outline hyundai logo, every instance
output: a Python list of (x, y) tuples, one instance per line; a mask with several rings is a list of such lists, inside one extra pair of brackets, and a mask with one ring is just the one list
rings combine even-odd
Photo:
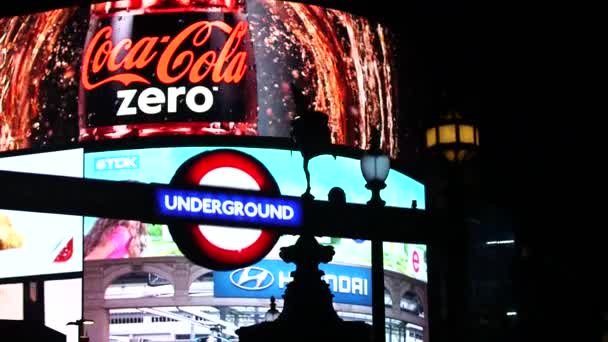
[(234, 270), (230, 275), (230, 282), (237, 287), (246, 290), (254, 291), (266, 289), (272, 285), (274, 281), (274, 277), (271, 272), (265, 269), (255, 266)]

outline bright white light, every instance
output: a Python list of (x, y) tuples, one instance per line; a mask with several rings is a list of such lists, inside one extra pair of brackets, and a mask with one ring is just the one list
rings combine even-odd
[[(218, 226), (200, 225), (199, 228), (204, 236), (213, 244), (227, 250), (241, 250), (253, 244), (259, 238), (261, 230), (227, 228)], [(208, 172), (200, 181), (200, 185), (213, 186), (218, 186), (246, 190), (260, 190), (259, 186), (253, 177), (240, 169), (229, 167), (221, 167)]]
[(492, 241), (488, 241), (487, 240), (486, 245), (492, 245), (509, 244), (514, 244), (515, 240), (496, 240)]
[(517, 312), (513, 311), (510, 311), (505, 314), (508, 316), (517, 316)]

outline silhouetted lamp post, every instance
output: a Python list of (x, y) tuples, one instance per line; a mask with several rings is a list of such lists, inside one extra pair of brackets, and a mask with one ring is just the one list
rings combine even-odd
[[(367, 183), (366, 188), (372, 191), (372, 198), (366, 203), (373, 207), (383, 207), (385, 203), (380, 196), (380, 191), (386, 187), (385, 181), (388, 176), (390, 168), (390, 160), (388, 156), (384, 154), (380, 148), (380, 133), (378, 129), (373, 129), (371, 133), (370, 149), (365, 152), (361, 159), (361, 171)], [(382, 240), (378, 238), (374, 238), (371, 242), (372, 248), (372, 297), (373, 305), (372, 310), (374, 326), (374, 342), (382, 342), (386, 339), (384, 329), (385, 323), (384, 288), (383, 259), (383, 251)]]
[(430, 310), (431, 314), (430, 321), (435, 322), (435, 331), (446, 335), (445, 339), (462, 340), (468, 339), (470, 320), (470, 300), (472, 294), (469, 264), (471, 248), (470, 226), (466, 223), (468, 209), (477, 206), (475, 196), (480, 191), (476, 163), (471, 163), (480, 150), (479, 128), (473, 116), (464, 114), (447, 103), (437, 118), (433, 120), (427, 128), (425, 138), (429, 164), (426, 168), (427, 201), (434, 212), (444, 211), (445, 215), (445, 225), (449, 225), (449, 229), (441, 237), (427, 247), (429, 252), (429, 268), (434, 270), (429, 275), (429, 283), (433, 282), (438, 285), (429, 287), (429, 296), (442, 299), (446, 314), (438, 314), (438, 310)]
[(266, 312), (265, 317), (265, 321), (270, 322), (270, 321), (274, 321), (280, 314), (280, 313), (276, 308), (276, 300), (274, 296), (271, 296), (270, 301), (270, 309)]
[(386, 187), (385, 181), (388, 175), (390, 168), (390, 160), (388, 156), (384, 154), (380, 147), (380, 138), (378, 129), (373, 129), (371, 136), (370, 149), (361, 157), (361, 171), (367, 183), (366, 188), (372, 191), (372, 198), (367, 202), (369, 205), (382, 206), (386, 203), (380, 198), (380, 191)]
[(66, 324), (67, 325), (76, 325), (78, 328), (78, 334), (79, 342), (88, 342), (89, 338), (86, 333), (85, 326), (88, 325), (92, 325), (95, 323), (93, 320), (83, 319), (78, 319), (80, 320), (73, 321)]

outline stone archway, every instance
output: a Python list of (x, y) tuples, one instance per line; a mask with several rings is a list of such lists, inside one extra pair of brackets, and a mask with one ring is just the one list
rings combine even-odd
[(160, 264), (149, 264), (147, 263), (141, 266), (125, 264), (121, 265), (109, 266), (104, 269), (103, 285), (104, 291), (114, 281), (118, 278), (127, 274), (137, 272), (145, 272), (149, 273), (156, 274), (166, 279), (175, 287), (175, 278), (171, 268), (166, 265)]

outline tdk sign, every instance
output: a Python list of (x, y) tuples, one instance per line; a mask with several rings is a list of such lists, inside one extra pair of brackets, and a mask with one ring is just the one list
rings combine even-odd
[(120, 157), (110, 157), (98, 158), (94, 160), (94, 166), (96, 171), (116, 170), (135, 169), (139, 168), (139, 156), (122, 156)]
[[(285, 263), (279, 260), (263, 260), (255, 265), (231, 271), (221, 272), (214, 272), (214, 296), (219, 297), (244, 298), (268, 298), (272, 296), (279, 298), (283, 295), (287, 285), (293, 280), (290, 274), (295, 270), (295, 265)], [(333, 295), (336, 303), (364, 305), (371, 305), (371, 272), (369, 268), (338, 265), (332, 264), (321, 264), (320, 268), (325, 274), (323, 278)]]

